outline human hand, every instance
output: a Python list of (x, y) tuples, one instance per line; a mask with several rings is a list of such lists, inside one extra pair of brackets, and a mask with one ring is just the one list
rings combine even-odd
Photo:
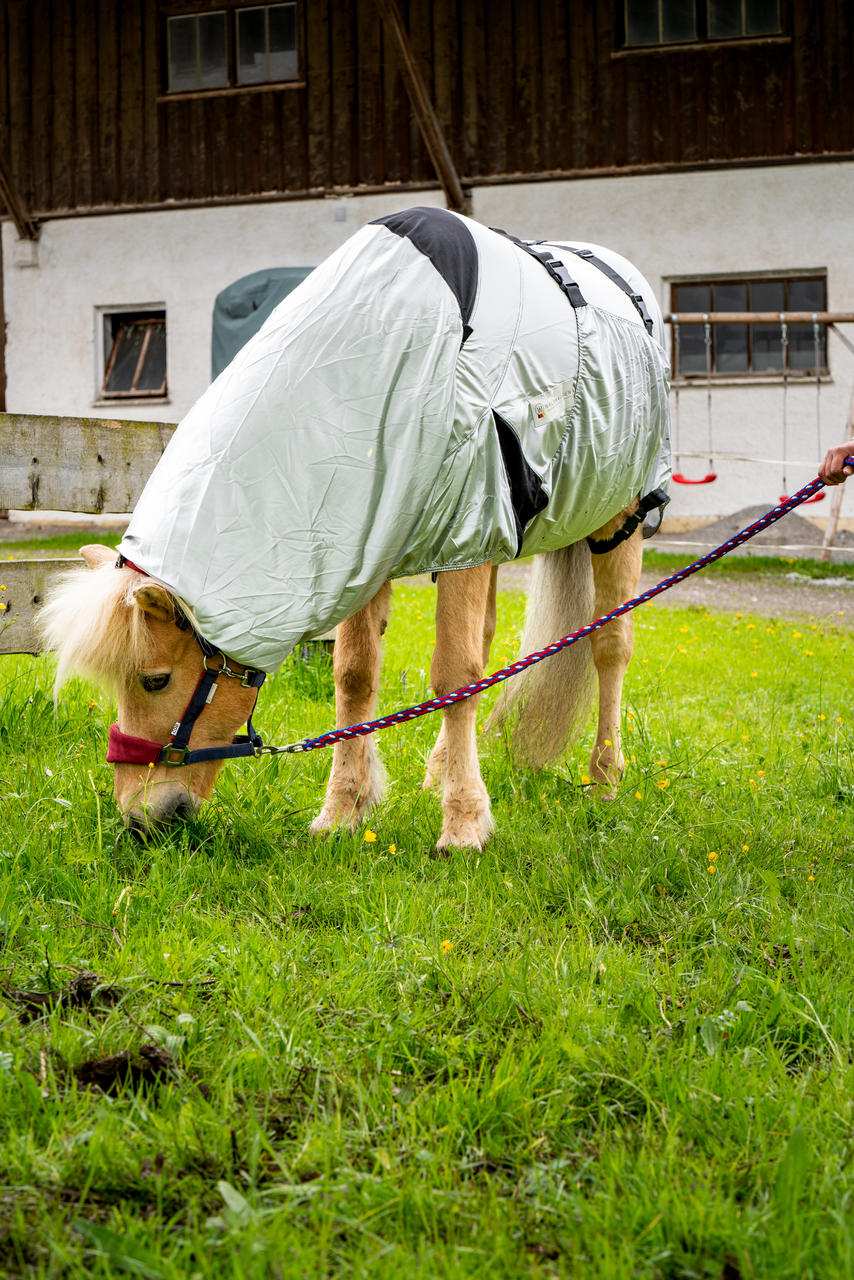
[(854, 466), (845, 463), (846, 458), (854, 457), (854, 440), (828, 450), (819, 468), (819, 477), (828, 485), (836, 485), (843, 482), (854, 473)]

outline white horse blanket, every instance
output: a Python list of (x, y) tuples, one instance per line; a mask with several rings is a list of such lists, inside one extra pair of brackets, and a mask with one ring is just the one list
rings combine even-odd
[(589, 261), (555, 245), (536, 245), (566, 264), (587, 305), (572, 306), (543, 265), (511, 239), (444, 209), (418, 208), (381, 219), (359, 231), (286, 298), (184, 418), (145, 487), (119, 551), (186, 602), (203, 636), (235, 659), (272, 673), (299, 642), (322, 633), (366, 604), (387, 579), (419, 572), (457, 569), (568, 545), (593, 533), (638, 496), (665, 485), (670, 476), (668, 371), (660, 312), (650, 286), (623, 257), (590, 245), (644, 299), (655, 326), (651, 337), (627, 294)]

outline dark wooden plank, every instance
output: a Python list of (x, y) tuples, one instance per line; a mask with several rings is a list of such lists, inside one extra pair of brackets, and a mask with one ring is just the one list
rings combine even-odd
[(331, 167), (331, 136), (330, 31), (329, 4), (319, 0), (315, 0), (305, 8), (305, 46), (307, 93), (307, 147), (308, 187), (328, 186)]
[(353, 7), (339, 3), (332, 3), (330, 54), (331, 122), (332, 128), (330, 185), (352, 186), (357, 182), (358, 129), (355, 17)]
[(121, 204), (136, 203), (144, 200), (145, 183), (143, 178), (145, 159), (144, 150), (143, 77), (143, 32), (141, 0), (123, 0), (116, 14), (118, 47), (120, 51), (121, 69), (117, 85), (117, 173), (118, 199)]
[(76, 110), (76, 81), (72, 71), (74, 63), (74, 22), (75, 0), (55, 0), (53, 7), (53, 39), (51, 43), (52, 118), (53, 177), (50, 208), (73, 208), (76, 201), (74, 151), (74, 126)]
[(75, 207), (92, 207), (100, 196), (96, 175), (98, 170), (97, 121), (99, 82), (96, 63), (97, 51), (97, 33), (95, 9), (90, 0), (79, 0), (74, 14), (74, 56), (72, 70), (75, 86), (74, 153), (74, 189)]
[(0, 508), (27, 510), (40, 509), (98, 513), (104, 511), (131, 512), (144, 485), (175, 429), (165, 424), (13, 414), (0, 414)]
[(142, 77), (142, 98), (141, 105), (142, 117), (141, 132), (144, 157), (143, 172), (143, 199), (147, 204), (159, 200), (159, 108), (157, 100), (161, 89), (160, 43), (162, 32), (160, 15), (156, 0), (141, 0), (143, 12), (142, 21), (143, 66)]
[(541, 17), (539, 0), (514, 0), (509, 18), (511, 25), (508, 33), (514, 56), (513, 78), (507, 89), (511, 99), (507, 111), (508, 141), (508, 166), (512, 172), (535, 172), (543, 167), (540, 144), (542, 121), (542, 68), (539, 53), (539, 33)]
[(433, 32), (432, 37), (434, 72), (434, 107), (450, 153), (459, 171), (461, 160), (461, 58), (459, 12), (456, 0), (433, 0), (432, 13)]
[(90, 68), (90, 74), (94, 71), (97, 76), (97, 171), (96, 204), (117, 204), (121, 199), (119, 160), (119, 133), (118, 124), (120, 61), (117, 6), (110, 0), (98, 0), (96, 7), (97, 19), (97, 61), (94, 69)]
[(52, 6), (49, 0), (34, 0), (30, 5), (32, 51), (31, 58), (31, 107), (30, 124), (33, 153), (31, 209), (47, 209), (52, 207), (52, 176), (56, 150), (53, 140), (53, 82), (51, 62), (51, 47), (54, 36), (52, 29)]
[(375, 185), (383, 182), (385, 169), (383, 146), (383, 82), (380, 73), (381, 39), (381, 23), (379, 9), (375, 4), (356, 5), (356, 53), (357, 75), (356, 81), (359, 123), (357, 144), (359, 181), (364, 184)]

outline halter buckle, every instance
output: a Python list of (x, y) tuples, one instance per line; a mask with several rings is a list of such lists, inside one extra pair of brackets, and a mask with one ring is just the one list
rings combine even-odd
[[(186, 757), (189, 753), (189, 746), (177, 747), (172, 744), (163, 747), (163, 754), (159, 763), (165, 765), (178, 767), (184, 765)], [(178, 758), (171, 758), (172, 753), (177, 753)]]

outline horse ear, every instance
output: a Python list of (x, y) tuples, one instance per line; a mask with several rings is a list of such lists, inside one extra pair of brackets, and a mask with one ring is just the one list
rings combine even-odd
[(150, 582), (142, 582), (134, 589), (133, 593), (136, 605), (145, 613), (161, 621), (174, 622), (176, 618), (177, 613), (173, 599), (167, 590), (158, 584)]
[(115, 562), (116, 551), (106, 546), (98, 544), (89, 544), (80, 548), (79, 553), (90, 569), (96, 569), (110, 562)]

